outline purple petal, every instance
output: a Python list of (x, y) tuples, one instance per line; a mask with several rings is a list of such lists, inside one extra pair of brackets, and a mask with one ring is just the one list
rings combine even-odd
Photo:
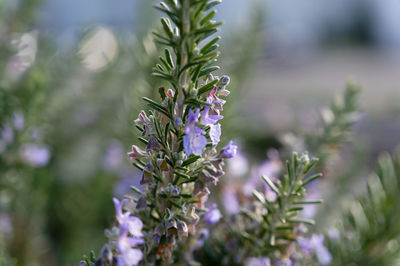
[(217, 145), (220, 141), (221, 131), (221, 125), (219, 124), (215, 124), (217, 125), (210, 125), (210, 131), (209, 133), (211, 141), (213, 146)]

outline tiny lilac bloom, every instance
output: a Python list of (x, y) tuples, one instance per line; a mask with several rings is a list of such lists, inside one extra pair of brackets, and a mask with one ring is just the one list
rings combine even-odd
[(232, 143), (234, 142), (230, 141), (229, 141), (226, 147), (225, 147), (221, 150), (220, 155), (221, 156), (225, 158), (233, 158), (236, 154), (237, 150), (237, 146)]
[(206, 223), (211, 225), (216, 223), (222, 218), (222, 214), (221, 213), (217, 207), (216, 204), (213, 204), (206, 213), (205, 212), (204, 218), (206, 222)]
[(157, 139), (153, 136), (151, 136), (148, 141), (148, 144), (146, 148), (146, 151), (150, 151), (153, 150), (157, 151), (161, 149), (161, 147), (158, 142)]
[(50, 153), (49, 149), (45, 146), (44, 145), (30, 144), (26, 144), (21, 147), (21, 155), (24, 161), (30, 165), (34, 167), (42, 167), (46, 165), (50, 159)]
[(304, 238), (300, 238), (296, 241), (305, 254), (310, 255), (313, 251), (316, 255), (318, 260), (321, 265), (326, 265), (331, 263), (332, 259), (332, 257), (328, 250), (323, 244), (324, 240), (324, 236), (323, 235), (319, 235), (313, 234), (311, 238), (310, 239)]
[(230, 80), (229, 76), (224, 75), (224, 76), (221, 77), (218, 83), (220, 84), (218, 85), (224, 86), (228, 85), (230, 81)]
[(131, 234), (136, 237), (142, 237), (143, 235), (141, 231), (143, 226), (143, 225), (142, 221), (138, 218), (134, 216), (130, 216), (130, 213), (128, 212), (123, 213), (122, 210), (123, 204), (129, 200), (125, 199), (120, 202), (118, 199), (114, 198), (113, 197), (113, 201), (115, 206), (116, 214), (116, 218), (120, 226), (124, 225), (129, 232)]
[(205, 106), (202, 112), (201, 113), (200, 119), (200, 123), (204, 125), (211, 125), (215, 124), (218, 120), (222, 119), (224, 117), (221, 115), (209, 115), (210, 107), (211, 106)]
[(183, 138), (183, 144), (186, 154), (189, 155), (192, 153), (196, 155), (201, 155), (207, 143), (207, 139), (204, 135), (205, 133), (206, 132), (195, 125), (196, 121), (197, 121), (200, 111), (198, 108), (195, 113), (191, 108), (189, 112), (187, 120), (187, 125), (185, 130), (185, 134), (186, 134)]
[(120, 233), (117, 242), (117, 248), (119, 253), (118, 260), (118, 266), (132, 266), (137, 265), (143, 257), (143, 253), (140, 249), (132, 248), (137, 245), (145, 243), (143, 242), (145, 241), (141, 238), (128, 237), (128, 229), (124, 223), (120, 229)]
[(132, 160), (134, 160), (138, 158), (142, 158), (146, 156), (147, 155), (146, 152), (135, 145), (132, 145), (132, 151), (128, 153), (128, 156), (131, 157)]
[(221, 131), (221, 126), (219, 123), (215, 125), (210, 125), (210, 129), (209, 133), (211, 141), (213, 146), (217, 145), (220, 141)]

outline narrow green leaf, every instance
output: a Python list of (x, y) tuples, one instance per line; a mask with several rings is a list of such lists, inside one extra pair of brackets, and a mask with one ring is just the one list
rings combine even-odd
[(165, 56), (168, 63), (171, 67), (172, 68), (174, 68), (174, 64), (172, 56), (169, 50), (170, 49), (165, 49)]
[(279, 190), (272, 181), (271, 179), (264, 175), (263, 174), (262, 178), (273, 191), (278, 195), (280, 195), (281, 194)]
[(208, 92), (208, 91), (213, 89), (216, 84), (218, 83), (218, 79), (216, 79), (212, 81), (201, 87), (198, 91), (198, 95), (202, 95), (204, 93)]
[(303, 186), (305, 186), (311, 182), (323, 176), (321, 175), (323, 174), (319, 173), (317, 174), (316, 174), (310, 177), (303, 181)]
[(221, 68), (218, 66), (213, 66), (211, 67), (210, 67), (201, 71), (199, 75), (199, 77), (202, 77), (209, 74), (210, 73), (219, 69)]
[(205, 23), (209, 21), (214, 17), (217, 12), (216, 10), (213, 10), (210, 12), (205, 16), (204, 16), (200, 22), (200, 25), (204, 25)]
[(193, 156), (189, 158), (183, 162), (181, 166), (184, 167), (191, 164), (195, 162), (202, 157), (200, 156)]

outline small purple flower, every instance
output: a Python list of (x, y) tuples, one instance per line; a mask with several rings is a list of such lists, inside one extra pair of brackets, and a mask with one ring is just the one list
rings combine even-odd
[(140, 244), (144, 244), (144, 240), (142, 238), (128, 237), (128, 229), (125, 223), (120, 228), (120, 232), (119, 236), (117, 240), (117, 249), (119, 254), (118, 259), (118, 266), (132, 266), (137, 265), (143, 257), (143, 254), (141, 250), (134, 247)]
[(332, 257), (327, 248), (323, 245), (324, 239), (324, 235), (321, 235), (313, 234), (311, 238), (310, 239), (304, 238), (300, 238), (296, 241), (305, 254), (310, 255), (313, 251), (316, 255), (318, 260), (321, 265), (326, 265), (331, 263), (332, 259)]
[(128, 153), (128, 156), (131, 157), (132, 160), (134, 160), (138, 158), (142, 158), (146, 156), (147, 155), (146, 152), (135, 145), (132, 145), (132, 151)]
[(145, 167), (142, 173), (142, 178), (140, 182), (140, 185), (148, 184), (152, 183), (152, 179), (153, 175), (152, 176), (153, 167), (151, 163), (149, 161)]
[(183, 124), (183, 122), (181, 118), (177, 117), (174, 122), (176, 123), (174, 124), (178, 127), (181, 127)]
[(229, 141), (227, 145), (221, 150), (220, 155), (221, 157), (226, 158), (233, 158), (236, 154), (237, 150), (237, 146), (232, 143), (234, 142), (230, 141)]
[(246, 259), (244, 265), (247, 266), (271, 266), (271, 262), (269, 258), (265, 257), (251, 257)]
[(211, 225), (217, 223), (222, 217), (222, 215), (218, 208), (216, 204), (212, 204), (212, 205), (206, 213), (205, 212), (204, 218), (206, 222), (206, 223)]
[(162, 148), (161, 147), (158, 142), (156, 138), (153, 136), (151, 136), (148, 141), (148, 144), (146, 148), (146, 151), (150, 151), (153, 150), (158, 151)]
[(194, 111), (193, 113), (192, 108), (189, 112), (187, 120), (187, 125), (185, 130), (185, 134), (186, 134), (183, 138), (183, 143), (185, 151), (187, 155), (193, 154), (197, 155), (201, 155), (207, 143), (207, 139), (204, 135), (205, 133), (206, 132), (195, 125), (200, 111), (198, 108), (195, 113)]
[(211, 107), (206, 105), (201, 113), (200, 119), (200, 123), (204, 125), (211, 125), (215, 124), (218, 120), (222, 119), (224, 117), (221, 115), (210, 115), (209, 112)]
[(230, 80), (229, 76), (224, 75), (224, 76), (221, 77), (218, 83), (218, 85), (223, 86), (225, 86), (229, 84)]
[(50, 158), (50, 153), (49, 149), (45, 146), (44, 145), (30, 144), (26, 144), (21, 147), (21, 155), (24, 161), (30, 165), (34, 167), (41, 167), (46, 166)]
[(142, 231), (143, 224), (141, 220), (138, 218), (134, 216), (130, 216), (130, 212), (127, 212), (123, 213), (122, 210), (123, 204), (129, 200), (125, 199), (120, 202), (118, 199), (114, 198), (113, 197), (113, 201), (115, 206), (116, 214), (116, 218), (120, 226), (124, 225), (131, 235), (135, 237), (142, 237), (143, 235), (141, 231)]
[(209, 135), (213, 146), (217, 145), (220, 141), (221, 131), (221, 126), (219, 123), (215, 125), (210, 125), (210, 128)]

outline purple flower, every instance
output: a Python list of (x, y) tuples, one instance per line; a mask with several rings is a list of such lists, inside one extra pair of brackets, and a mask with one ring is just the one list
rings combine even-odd
[(154, 130), (153, 131), (152, 122), (152, 116), (148, 117), (146, 113), (142, 110), (139, 115), (138, 117), (139, 118), (134, 121), (137, 125), (144, 127), (143, 128), (142, 136), (146, 136), (151, 135)]
[(223, 75), (225, 76), (222, 76), (219, 80), (218, 85), (223, 86), (225, 86), (229, 84), (230, 80), (229, 76)]
[(128, 153), (128, 156), (132, 158), (132, 160), (135, 160), (137, 158), (142, 158), (146, 156), (147, 155), (146, 152), (135, 145), (132, 145), (132, 151)]
[(239, 213), (240, 209), (240, 204), (238, 198), (238, 196), (233, 186), (225, 186), (223, 189), (222, 193), (223, 205), (226, 212), (226, 213), (231, 214), (235, 214)]
[(142, 178), (140, 182), (140, 185), (148, 184), (152, 183), (152, 179), (153, 175), (152, 176), (153, 167), (151, 163), (149, 161), (145, 167), (142, 173)]
[(200, 111), (198, 108), (195, 113), (191, 109), (189, 112), (187, 120), (187, 125), (185, 130), (185, 134), (186, 134), (183, 138), (183, 143), (185, 151), (187, 155), (193, 154), (197, 155), (201, 155), (207, 143), (207, 139), (204, 135), (205, 133), (206, 132), (195, 125)]
[(246, 259), (244, 265), (247, 266), (271, 266), (271, 262), (269, 258), (265, 257), (251, 257)]
[(326, 265), (331, 263), (332, 259), (332, 257), (328, 250), (323, 244), (324, 240), (324, 236), (322, 235), (313, 234), (311, 238), (310, 239), (304, 238), (300, 238), (296, 241), (305, 254), (310, 255), (313, 251), (316, 255), (318, 260), (321, 265)]
[(150, 151), (153, 150), (158, 151), (162, 148), (161, 147), (158, 142), (156, 138), (153, 136), (151, 136), (148, 141), (148, 144), (146, 148), (146, 151)]
[(122, 224), (120, 229), (120, 233), (117, 242), (117, 247), (119, 255), (118, 258), (118, 266), (130, 266), (137, 265), (143, 257), (143, 254), (141, 250), (134, 247), (145, 242), (142, 238), (128, 237), (128, 229), (126, 224)]
[(210, 108), (210, 106), (205, 106), (202, 112), (201, 113), (200, 119), (200, 123), (204, 125), (211, 125), (215, 124), (218, 120), (222, 119), (224, 117), (221, 115), (211, 115), (209, 114)]
[(220, 153), (220, 156), (224, 158), (233, 158), (236, 154), (237, 150), (237, 146), (235, 145), (234, 145), (232, 141), (229, 141), (226, 147), (223, 148)]
[(221, 126), (219, 123), (215, 125), (210, 125), (210, 129), (209, 134), (213, 146), (217, 145), (220, 141), (221, 131)]
[(211, 225), (216, 223), (222, 218), (222, 214), (221, 213), (217, 207), (216, 204), (212, 204), (212, 205), (206, 213), (205, 212), (204, 218), (206, 222), (206, 223)]
[(49, 149), (45, 146), (44, 145), (30, 144), (26, 144), (21, 147), (21, 155), (24, 161), (30, 165), (34, 167), (41, 167), (46, 166), (50, 158), (50, 153)]
[(124, 225), (131, 235), (135, 237), (142, 237), (143, 235), (141, 231), (143, 226), (143, 225), (142, 221), (138, 218), (134, 216), (130, 216), (130, 212), (127, 212), (123, 213), (122, 210), (123, 204), (129, 200), (125, 199), (120, 202), (118, 199), (114, 198), (113, 199), (113, 200), (116, 212), (116, 218), (120, 226)]

